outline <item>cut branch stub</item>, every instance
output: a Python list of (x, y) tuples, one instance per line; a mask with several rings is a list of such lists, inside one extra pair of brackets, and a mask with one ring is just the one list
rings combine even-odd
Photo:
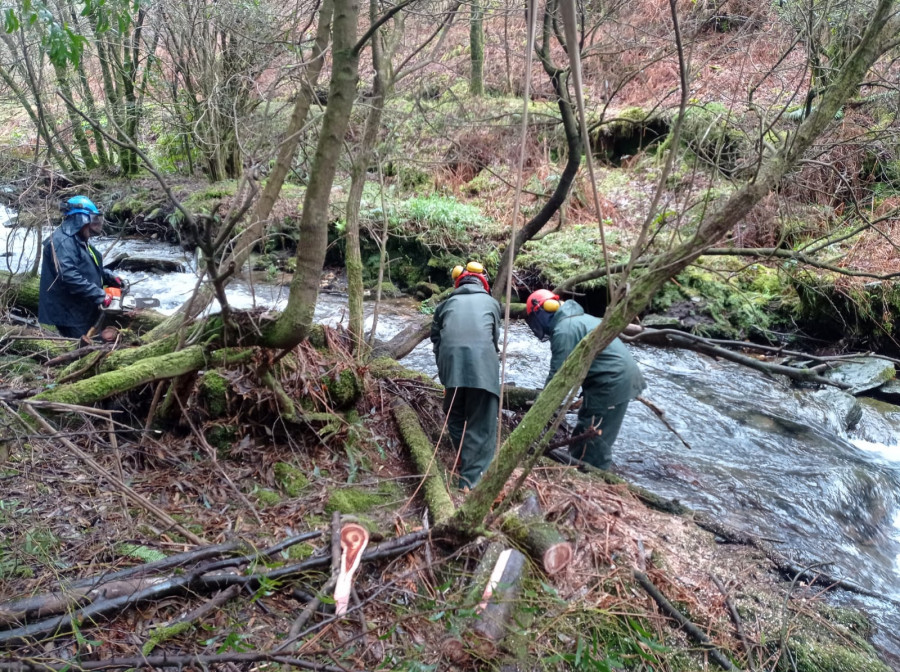
[(349, 523), (341, 529), (340, 541), (342, 552), (339, 572), (335, 586), (334, 596), (336, 607), (335, 612), (338, 616), (343, 615), (347, 611), (353, 576), (360, 564), (362, 554), (368, 543), (369, 539), (368, 531), (360, 525), (355, 523)]
[(507, 536), (529, 552), (532, 557), (538, 562), (546, 573), (551, 576), (563, 570), (571, 561), (574, 554), (572, 544), (566, 540), (556, 526), (543, 520), (536, 498), (530, 497), (517, 509), (506, 515), (501, 522), (501, 529)]

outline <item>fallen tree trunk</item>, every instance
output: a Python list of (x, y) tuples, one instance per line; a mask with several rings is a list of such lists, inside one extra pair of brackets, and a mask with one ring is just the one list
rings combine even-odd
[[(676, 330), (666, 329), (646, 329), (633, 336), (623, 336), (622, 340), (629, 342), (644, 342), (662, 346), (672, 346), (696, 351), (710, 356), (722, 358), (770, 375), (779, 374), (796, 381), (832, 386), (842, 389), (850, 389), (853, 385), (819, 375), (818, 369), (798, 368), (763, 361), (727, 349), (711, 342), (707, 339)], [(754, 348), (754, 344), (748, 343), (740, 347)]]
[(372, 358), (387, 357), (397, 360), (401, 359), (407, 355), (424, 340), (429, 337), (432, 320), (430, 318), (422, 324), (408, 326), (388, 341), (377, 341), (372, 351)]
[(543, 520), (536, 496), (530, 496), (521, 506), (505, 515), (501, 522), (501, 531), (511, 539), (526, 550), (540, 565), (547, 574), (551, 576), (563, 570), (571, 561), (574, 555), (572, 545), (565, 539), (556, 526)]
[(450, 497), (447, 485), (439, 470), (435, 449), (421, 427), (414, 411), (403, 400), (397, 399), (392, 406), (392, 411), (416, 469), (423, 478), (422, 486), (424, 498), (435, 523), (441, 523), (453, 515), (455, 507)]
[(124, 368), (99, 374), (90, 378), (59, 386), (33, 397), (34, 400), (78, 405), (91, 404), (153, 381), (174, 378), (209, 366), (231, 366), (251, 360), (257, 352), (252, 348), (228, 349), (209, 351), (205, 346), (195, 345), (179, 351), (155, 357), (148, 357)]

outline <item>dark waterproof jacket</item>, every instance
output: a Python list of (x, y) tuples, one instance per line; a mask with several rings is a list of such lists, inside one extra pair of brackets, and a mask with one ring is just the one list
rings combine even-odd
[(431, 337), (441, 383), (447, 388), (464, 387), (483, 389), (499, 396), (500, 392), (498, 347), (501, 322), (499, 303), (488, 294), (481, 285), (465, 284), (456, 289), (446, 300), (437, 307), (431, 329)]
[[(603, 395), (603, 405), (610, 406), (617, 405), (636, 398), (646, 386), (641, 372), (625, 344), (617, 338), (598, 355), (592, 363), (582, 386), (586, 394)], [(548, 383), (578, 343), (601, 323), (601, 319), (585, 314), (583, 308), (574, 301), (570, 300), (563, 303), (550, 322), (551, 362)]]
[(110, 284), (113, 278), (111, 273), (103, 268), (101, 254), (78, 235), (79, 222), (67, 218), (53, 233), (43, 246), (40, 280), (39, 321), (45, 324), (77, 328), (84, 334), (96, 323), (100, 315), (100, 305), (105, 297), (104, 284)]

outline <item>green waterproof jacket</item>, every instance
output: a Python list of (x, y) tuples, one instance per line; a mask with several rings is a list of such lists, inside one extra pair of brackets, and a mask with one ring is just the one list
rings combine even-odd
[[(625, 344), (617, 338), (600, 353), (592, 363), (583, 385), (585, 392), (594, 395), (600, 394), (604, 395), (603, 404), (609, 406), (617, 405), (636, 398), (646, 386), (641, 372)], [(581, 306), (573, 300), (564, 301), (550, 322), (551, 362), (547, 383), (552, 378), (568, 356), (581, 340), (601, 323), (601, 319), (586, 314)]]
[(482, 389), (499, 396), (500, 392), (498, 347), (501, 322), (500, 304), (487, 293), (481, 285), (463, 284), (435, 309), (431, 332), (431, 339), (441, 382), (446, 388), (465, 387)]

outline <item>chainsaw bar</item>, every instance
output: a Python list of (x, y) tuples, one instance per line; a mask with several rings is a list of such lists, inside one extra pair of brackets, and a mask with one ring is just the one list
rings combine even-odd
[(155, 308), (160, 306), (160, 302), (158, 298), (138, 297), (127, 297), (123, 299), (123, 306), (126, 310), (131, 309), (136, 309), (138, 310), (142, 309)]

